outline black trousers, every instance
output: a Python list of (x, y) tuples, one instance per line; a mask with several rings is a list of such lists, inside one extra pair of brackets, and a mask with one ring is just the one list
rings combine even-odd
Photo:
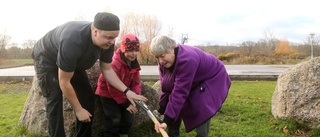
[(106, 120), (104, 123), (103, 134), (104, 132), (104, 137), (119, 137), (120, 134), (128, 134), (129, 132), (129, 128), (132, 126), (133, 114), (132, 114), (124, 108), (121, 104), (117, 104), (116, 101), (111, 98), (110, 98), (99, 96), (102, 106), (104, 114), (106, 115)]
[[(51, 137), (65, 137), (64, 123), (63, 112), (63, 95), (59, 85), (58, 77), (58, 73), (57, 69), (50, 69), (42, 65), (40, 60), (35, 60), (35, 69), (38, 80), (38, 83), (41, 89), (43, 95), (46, 99), (45, 104), (48, 123), (48, 127), (49, 133)], [(76, 70), (72, 79), (71, 78), (71, 83), (76, 93), (78, 99), (82, 107), (84, 108), (94, 116), (94, 93), (92, 88), (90, 84), (85, 70)], [(76, 125), (76, 137), (91, 137), (92, 118), (90, 123), (80, 122), (77, 118)]]
[[(209, 119), (197, 127), (196, 127), (195, 131), (196, 129), (196, 137), (208, 137), (210, 125), (211, 118)], [(179, 119), (175, 122), (171, 124), (173, 125), (168, 125), (168, 133), (169, 137), (180, 137), (180, 128), (182, 121), (183, 120)]]

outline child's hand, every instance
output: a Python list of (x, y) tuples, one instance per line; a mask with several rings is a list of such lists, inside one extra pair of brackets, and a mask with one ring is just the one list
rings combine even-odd
[(132, 114), (133, 113), (137, 113), (138, 111), (136, 107), (135, 108), (132, 104), (126, 109)]

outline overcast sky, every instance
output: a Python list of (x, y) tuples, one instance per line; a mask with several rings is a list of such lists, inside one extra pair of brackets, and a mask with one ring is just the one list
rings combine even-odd
[(129, 11), (134, 12), (157, 16), (162, 23), (163, 34), (168, 34), (169, 28), (173, 28), (174, 38), (179, 40), (183, 34), (188, 34), (190, 44), (227, 44), (240, 43), (246, 41), (257, 41), (264, 38), (263, 32), (270, 31), (279, 39), (286, 39), (292, 42), (296, 42), (300, 43), (304, 42), (310, 33), (320, 34), (320, 16), (317, 10), (318, 8), (316, 0), (224, 0), (160, 0), (156, 1), (152, 0), (2, 0), (0, 10), (0, 34), (10, 35), (12, 38), (11, 42), (20, 43), (31, 38), (37, 40), (43, 36), (48, 31), (61, 24), (74, 19), (82, 13), (89, 21), (93, 21), (94, 15), (98, 12), (102, 11), (107, 8), (117, 15), (121, 16)]

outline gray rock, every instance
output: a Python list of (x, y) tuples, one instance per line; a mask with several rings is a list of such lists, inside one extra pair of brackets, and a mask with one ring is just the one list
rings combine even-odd
[[(28, 97), (25, 103), (23, 111), (21, 116), (20, 117), (20, 124), (26, 127), (29, 132), (34, 133), (41, 133), (45, 135), (49, 134), (48, 133), (48, 122), (46, 118), (46, 111), (44, 103), (45, 102), (45, 98), (41, 95), (41, 91), (40, 88), (37, 83), (37, 79), (36, 76), (34, 76), (31, 89), (30, 89)], [(71, 105), (67, 102), (66, 98), (63, 99), (64, 103), (63, 102), (64, 110), (64, 116), (66, 135), (70, 136), (74, 133), (75, 121), (76, 120)]]
[(315, 128), (320, 127), (320, 81), (320, 58), (318, 57), (309, 61), (303, 62), (292, 67), (287, 69), (286, 71), (280, 74), (278, 78), (276, 87), (272, 97), (272, 113), (275, 118), (286, 119), (292, 119), (296, 121), (301, 124), (305, 125), (311, 128)]
[[(41, 95), (40, 89), (38, 85), (36, 76), (34, 76), (32, 86), (29, 93), (27, 100), (26, 100), (22, 114), (20, 118), (20, 124), (26, 127), (29, 132), (34, 133), (39, 133), (48, 134), (47, 122), (44, 103), (44, 99)], [(76, 118), (74, 114), (73, 110), (71, 106), (64, 97), (64, 115), (66, 135), (70, 137), (74, 135), (75, 124)], [(99, 137), (102, 133), (102, 129), (105, 117), (103, 113), (101, 108), (101, 104), (97, 98), (95, 101), (96, 102), (95, 111), (93, 122), (92, 131), (93, 136)], [(157, 109), (158, 104), (159, 96), (158, 92), (146, 84), (141, 80), (142, 88), (142, 95), (148, 98), (147, 104), (151, 110)], [(141, 124), (145, 122), (150, 120), (145, 111), (137, 105), (139, 112), (136, 114), (134, 114), (133, 128), (137, 127)], [(92, 68), (87, 71), (89, 79), (93, 89), (96, 89), (96, 85), (98, 77), (100, 74), (99, 66), (97, 62)]]

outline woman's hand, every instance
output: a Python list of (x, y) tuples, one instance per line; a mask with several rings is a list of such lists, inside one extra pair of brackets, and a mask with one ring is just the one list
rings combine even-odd
[(162, 115), (157, 111), (159, 110), (155, 110), (154, 109), (153, 114), (160, 115), (158, 116)]
[(156, 123), (154, 129), (155, 127), (156, 132), (159, 133), (160, 132), (160, 128), (162, 128), (164, 131), (167, 127), (167, 124), (165, 123)]

